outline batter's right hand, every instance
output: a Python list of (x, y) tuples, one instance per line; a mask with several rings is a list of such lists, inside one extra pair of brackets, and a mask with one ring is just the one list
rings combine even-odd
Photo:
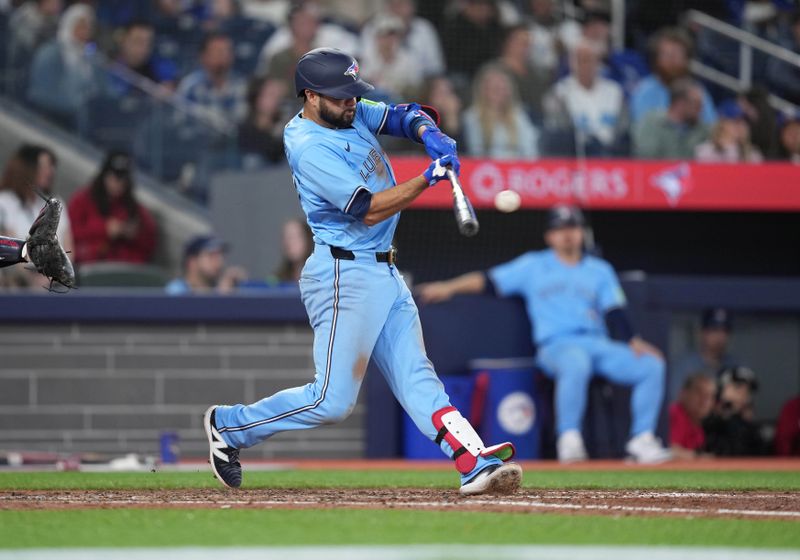
[(432, 282), (421, 284), (414, 289), (421, 303), (426, 304), (443, 302), (450, 299), (453, 295), (453, 294), (446, 282)]
[(456, 172), (457, 176), (460, 171), (460, 161), (456, 155), (445, 155), (431, 162), (428, 168), (423, 174), (424, 177), (430, 186), (432, 186), (447, 177), (447, 168), (450, 167)]

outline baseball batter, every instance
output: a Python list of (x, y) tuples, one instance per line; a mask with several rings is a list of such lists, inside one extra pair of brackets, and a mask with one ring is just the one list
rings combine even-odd
[[(298, 62), (295, 75), (296, 93), (303, 98), (303, 109), (285, 126), (284, 139), (286, 154), (303, 210), (314, 235), (315, 247), (302, 272), (299, 288), (314, 332), (315, 381), (304, 386), (288, 389), (250, 405), (212, 406), (206, 412), (204, 423), (210, 446), (210, 462), (215, 476), (227, 487), (240, 487), (243, 478), (238, 451), (260, 443), (279, 432), (309, 428), (340, 421), (352, 412), (370, 357), (378, 365), (397, 399), (421, 431), (440, 446), (444, 453), (453, 458), (461, 479), (461, 494), (514, 492), (521, 482), (521, 467), (509, 461), (515, 452), (510, 442), (487, 447), (450, 401), (426, 356), (417, 309), (411, 295), (395, 265), (395, 251), (390, 247), (400, 214), (421, 192), (445, 178), (447, 166), (459, 171), (456, 143), (438, 129), (429, 114), (416, 104), (388, 105), (360, 99), (374, 87), (360, 79), (357, 60), (337, 49), (322, 48), (307, 52)], [(383, 133), (423, 143), (433, 161), (422, 174), (398, 185), (387, 157), (376, 138)]]
[[(583, 253), (584, 219), (581, 211), (576, 207), (558, 206), (550, 210), (545, 238), (550, 249), (526, 253), (511, 261), (484, 272), (473, 272), (451, 280), (420, 286), (420, 294), (424, 302), (443, 301), (459, 293), (491, 292), (501, 296), (522, 296), (533, 328), (539, 363), (544, 372), (556, 381), (555, 402), (558, 458), (564, 462), (584, 460), (587, 456), (580, 430), (585, 410), (590, 378), (596, 373), (617, 383), (632, 386), (632, 416), (631, 437), (626, 446), (628, 453), (639, 462), (656, 463), (670, 459), (670, 454), (653, 435), (663, 399), (665, 372), (664, 362), (659, 351), (634, 333), (625, 313), (625, 296), (611, 265), (604, 260)], [(626, 339), (627, 343), (611, 340), (607, 334), (606, 322)]]

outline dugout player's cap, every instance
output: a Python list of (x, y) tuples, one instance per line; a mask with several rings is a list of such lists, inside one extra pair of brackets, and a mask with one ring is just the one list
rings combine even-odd
[(729, 331), (732, 329), (732, 318), (730, 313), (727, 309), (721, 308), (708, 308), (703, 311), (701, 321), (702, 329), (719, 329)]
[(337, 99), (345, 99), (361, 97), (368, 92), (374, 90), (374, 86), (361, 79), (359, 75), (359, 65), (356, 59), (348, 54), (338, 49), (325, 47), (312, 50), (303, 55), (297, 63), (295, 73), (295, 85), (297, 97), (301, 97), (306, 89)]
[(204, 252), (216, 251), (227, 252), (228, 248), (227, 244), (219, 238), (213, 235), (198, 235), (189, 240), (184, 247), (184, 261), (196, 256)]
[(570, 227), (581, 227), (585, 225), (585, 220), (582, 212), (578, 207), (567, 205), (558, 205), (553, 207), (548, 211), (546, 229), (549, 230)]

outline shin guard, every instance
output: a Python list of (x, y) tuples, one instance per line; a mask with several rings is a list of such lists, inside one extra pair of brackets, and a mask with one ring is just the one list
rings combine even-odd
[(456, 469), (463, 474), (467, 474), (475, 468), (478, 456), (487, 457), (494, 456), (504, 462), (508, 461), (514, 456), (515, 450), (513, 444), (506, 442), (494, 446), (486, 447), (477, 432), (455, 407), (449, 406), (436, 411), (432, 417), (433, 423), (438, 432), (435, 441), (439, 446), (442, 440), (446, 441), (454, 452), (453, 459), (456, 464)]

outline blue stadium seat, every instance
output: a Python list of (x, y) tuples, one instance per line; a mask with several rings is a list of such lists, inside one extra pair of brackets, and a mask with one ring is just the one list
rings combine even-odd
[(104, 96), (95, 97), (89, 101), (86, 110), (86, 117), (82, 126), (82, 135), (94, 143), (106, 149), (112, 149), (130, 151), (132, 147), (132, 133), (147, 114), (150, 108), (150, 101), (143, 96), (133, 94), (120, 97)]

